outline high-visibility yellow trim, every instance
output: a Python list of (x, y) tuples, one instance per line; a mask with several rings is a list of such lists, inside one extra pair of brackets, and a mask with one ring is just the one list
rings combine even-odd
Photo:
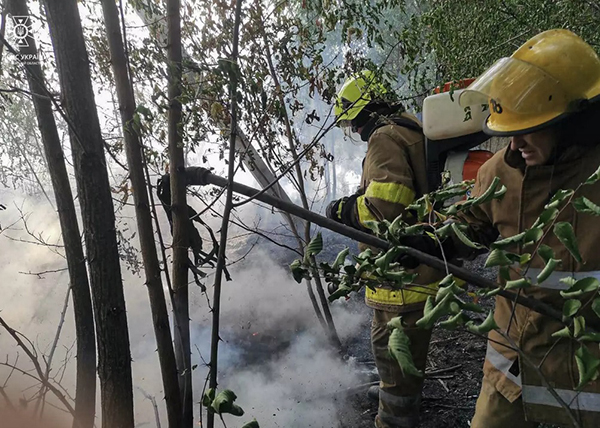
[(366, 205), (365, 199), (365, 195), (361, 195), (356, 200), (359, 222), (363, 225), (368, 221), (378, 221), (378, 219), (374, 216), (370, 210)]
[[(395, 290), (380, 288), (372, 289), (366, 286), (365, 295), (366, 301), (374, 303), (399, 306), (425, 302), (428, 296), (435, 296), (438, 290), (439, 281), (437, 281), (427, 285), (416, 285), (401, 289)], [(466, 283), (458, 278), (454, 278), (457, 285), (461, 287)]]
[(368, 302), (390, 305), (395, 305), (399, 306), (424, 302), (428, 296), (436, 296), (437, 290), (438, 282), (423, 286), (411, 286), (411, 287), (398, 290), (394, 290), (381, 288), (372, 289), (367, 287), (365, 291), (367, 303)]
[(413, 202), (415, 198), (415, 191), (412, 189), (402, 184), (390, 182), (383, 182), (371, 181), (366, 190), (365, 196), (369, 198), (377, 198), (388, 202), (400, 204), (407, 206)]

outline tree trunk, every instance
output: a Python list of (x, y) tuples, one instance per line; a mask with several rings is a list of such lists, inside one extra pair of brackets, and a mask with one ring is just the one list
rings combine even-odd
[(102, 0), (102, 4), (112, 67), (116, 85), (130, 177), (132, 183), (138, 231), (151, 308), (163, 383), (169, 424), (169, 428), (177, 428), (181, 427), (182, 405), (178, 382), (177, 369), (164, 291), (161, 276), (161, 270), (157, 254), (149, 202), (147, 184), (144, 177), (142, 146), (140, 136), (132, 126), (136, 107), (133, 90), (129, 74), (125, 50), (119, 20), (119, 13), (115, 0)]
[(172, 278), (175, 327), (175, 344), (177, 363), (180, 377), (179, 382), (182, 400), (183, 414), (182, 427), (189, 428), (193, 425), (193, 406), (191, 360), (189, 311), (188, 294), (188, 243), (187, 236), (188, 214), (186, 198), (186, 188), (182, 137), (180, 132), (182, 108), (179, 98), (181, 94), (181, 61), (182, 57), (180, 15), (180, 0), (167, 0), (168, 54), (168, 76), (169, 80), (168, 95), (169, 100), (168, 125), (168, 133), (170, 168), (171, 204), (173, 216), (173, 273)]
[(108, 428), (133, 428), (134, 422), (130, 346), (123, 287), (115, 229), (115, 220), (102, 137), (94, 97), (87, 53), (78, 9), (77, 0), (44, 0), (61, 86), (63, 103), (67, 114), (73, 160), (82, 215), (96, 326), (98, 354), (98, 370), (100, 382), (102, 410), (102, 426)]
[[(73, 425), (82, 428), (92, 428), (94, 423), (96, 392), (96, 357), (94, 321), (86, 266), (72, 193), (64, 160), (64, 155), (52, 110), (51, 102), (47, 95), (42, 69), (38, 63), (33, 62), (26, 66), (28, 82), (36, 112), (38, 125), (42, 139), (45, 156), (54, 191), (67, 262), (73, 303), (77, 343), (75, 404), (76, 418)], [(29, 11), (25, 0), (9, 0), (6, 6), (13, 16), (29, 16)], [(20, 54), (38, 56), (35, 41), (31, 40), (29, 46), (20, 48)]]

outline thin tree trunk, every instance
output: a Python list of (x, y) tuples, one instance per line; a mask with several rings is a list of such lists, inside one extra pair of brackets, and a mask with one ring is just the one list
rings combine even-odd
[[(40, 65), (34, 62), (26, 66), (28, 83), (33, 96), (33, 100), (47, 164), (53, 187), (62, 234), (72, 292), (77, 342), (75, 408), (76, 414), (74, 425), (83, 428), (92, 428), (94, 423), (96, 394), (96, 355), (94, 322), (88, 277), (74, 202), (64, 159), (64, 155), (52, 110), (52, 105), (44, 82), (44, 76)], [(9, 0), (7, 4), (13, 16), (28, 16), (29, 12), (25, 0)], [(27, 47), (20, 48), (22, 54), (37, 56), (37, 48), (33, 39)]]
[(83, 222), (96, 324), (98, 355), (98, 371), (100, 380), (102, 411), (102, 426), (106, 428), (133, 428), (134, 424), (130, 345), (122, 280), (115, 228), (115, 218), (106, 164), (103, 141), (95, 103), (87, 53), (78, 8), (77, 0), (44, 0), (61, 86), (63, 103), (68, 117), (71, 146)]
[(168, 96), (169, 101), (168, 124), (168, 135), (170, 167), (171, 205), (173, 216), (173, 272), (172, 279), (175, 328), (174, 333), (177, 364), (179, 372), (179, 385), (181, 394), (183, 411), (182, 427), (189, 428), (193, 425), (193, 404), (191, 358), (189, 310), (188, 269), (188, 235), (187, 231), (188, 217), (182, 136), (180, 131), (182, 111), (182, 106), (179, 100), (181, 93), (181, 63), (182, 57), (180, 17), (180, 0), (167, 0), (168, 53), (168, 75), (169, 79)]
[[(220, 339), (219, 333), (220, 323), (220, 303), (222, 278), (226, 260), (225, 259), (230, 214), (233, 207), (233, 190), (232, 186), (235, 172), (235, 158), (237, 131), (237, 98), (238, 76), (238, 65), (239, 29), (240, 25), (242, 0), (236, 0), (235, 17), (234, 21), (232, 47), (229, 78), (229, 85), (231, 128), (229, 145), (228, 172), (228, 184), (224, 209), (221, 226), (221, 232), (219, 249), (215, 273), (213, 303), (213, 310), (211, 340), (211, 348), (209, 382), (209, 388), (217, 390), (218, 363), (218, 346)], [(215, 413), (207, 412), (207, 428), (214, 428)]]
[(169, 424), (169, 428), (177, 428), (181, 427), (182, 405), (178, 382), (177, 369), (170, 327), (159, 262), (154, 239), (147, 185), (144, 177), (142, 144), (139, 135), (132, 127), (136, 107), (133, 90), (128, 70), (124, 45), (120, 27), (118, 9), (114, 0), (102, 0), (102, 5), (118, 99), (130, 177), (132, 183), (138, 231), (146, 279), (160, 364)]
[[(294, 145), (294, 137), (289, 119), (285, 102), (277, 74), (272, 59), (268, 40), (263, 27), (262, 34), (265, 47), (265, 55), (271, 75), (276, 87), (276, 92), (279, 98), (281, 105), (285, 107), (283, 116), (288, 142), (288, 147), (292, 155), (293, 159), (298, 159), (298, 155)], [(319, 296), (323, 312), (328, 328), (328, 333), (333, 344), (341, 349), (341, 343), (329, 307), (329, 303), (325, 294), (318, 272), (314, 269), (313, 274), (315, 281), (315, 287)], [(310, 209), (306, 195), (302, 170), (299, 162), (296, 162), (294, 167), (298, 191), (300, 195), (303, 208)], [(305, 220), (304, 227), (304, 236), (305, 242), (309, 242), (311, 238), (311, 223)]]

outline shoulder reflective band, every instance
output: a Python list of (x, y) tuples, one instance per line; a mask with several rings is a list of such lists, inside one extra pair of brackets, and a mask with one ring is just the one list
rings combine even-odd
[(486, 356), (486, 360), (491, 364), (498, 370), (502, 372), (507, 378), (517, 385), (521, 387), (521, 377), (513, 375), (509, 370), (515, 362), (517, 360), (511, 360), (507, 358), (493, 347), (489, 341), (487, 344)]
[[(555, 388), (554, 390), (563, 401), (569, 405), (569, 407), (575, 410), (596, 412), (600, 412), (600, 393), (582, 392)], [(555, 407), (562, 407), (560, 403), (553, 397), (546, 387), (540, 386), (524, 385), (522, 388), (522, 394), (523, 402), (527, 404), (543, 405)]]
[[(589, 277), (593, 277), (600, 280), (600, 271), (586, 271), (576, 272), (554, 271), (539, 287), (557, 290), (566, 290), (571, 286), (561, 281), (562, 279), (571, 278), (578, 280)], [(527, 272), (525, 276), (535, 283), (537, 276), (541, 273), (542, 269), (536, 268), (530, 268)]]
[(406, 185), (390, 182), (383, 182), (371, 181), (366, 189), (365, 196), (369, 198), (376, 198), (388, 202), (400, 204), (407, 206), (413, 202), (415, 197), (415, 191)]

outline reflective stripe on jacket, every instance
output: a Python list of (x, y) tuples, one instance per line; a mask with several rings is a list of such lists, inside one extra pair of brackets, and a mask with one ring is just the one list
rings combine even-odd
[[(363, 166), (360, 195), (357, 199), (353, 212), (353, 222), (365, 228), (365, 221), (392, 221), (398, 216), (404, 214), (404, 208), (427, 191), (426, 167), (424, 138), (422, 133), (396, 124), (387, 124), (376, 129), (369, 138), (367, 150)], [(407, 289), (397, 291), (380, 287), (373, 291), (367, 288), (365, 299), (368, 306), (377, 309), (392, 311), (413, 310), (422, 306), (429, 295), (437, 292), (437, 283), (444, 275), (422, 264), (414, 271), (419, 274), (415, 282), (425, 287), (415, 287), (414, 292)], [(403, 112), (401, 117), (419, 123), (415, 117)], [(361, 250), (367, 247), (363, 244), (359, 244)]]
[[(505, 237), (513, 236), (531, 227), (553, 194), (560, 189), (574, 189), (594, 172), (600, 163), (600, 145), (585, 149), (579, 146), (572, 146), (564, 150), (554, 165), (526, 167), (519, 153), (505, 149), (499, 152), (480, 169), (473, 192), (473, 196), (481, 195), (497, 175), (508, 190), (502, 200), (495, 200), (471, 210), (462, 217), (469, 223), (471, 238), (489, 246), (498, 236)], [(509, 335), (511, 339), (525, 354), (530, 362), (540, 367), (541, 373), (570, 406), (575, 416), (585, 428), (597, 427), (600, 419), (600, 380), (590, 382), (579, 395), (575, 391), (579, 378), (574, 353), (579, 346), (576, 341), (565, 338), (553, 338), (552, 334), (564, 327), (564, 325), (518, 304), (515, 309), (511, 300), (496, 296), (495, 320), (504, 333), (512, 317)], [(518, 353), (510, 348), (510, 342), (492, 330), (484, 365), (484, 374), (504, 397), (512, 402), (522, 395), (526, 417), (532, 421), (569, 426), (571, 422), (567, 413), (544, 385), (536, 370), (518, 358)], [(600, 217), (576, 212), (572, 206), (568, 206), (560, 214), (557, 221), (564, 221), (573, 225), (584, 264), (577, 263), (552, 232), (548, 233), (542, 242), (554, 250), (555, 258), (562, 260), (562, 265), (540, 286), (534, 285), (520, 291), (522, 295), (540, 300), (561, 310), (564, 300), (558, 293), (567, 286), (559, 280), (568, 277), (579, 279), (590, 276), (600, 278)], [(581, 187), (576, 196), (584, 196), (600, 205), (600, 183)], [(534, 279), (544, 266), (543, 260), (537, 255), (525, 275)], [(590, 343), (588, 349), (595, 357), (600, 357), (599, 345)], [(508, 249), (517, 253), (531, 252), (533, 247)], [(588, 308), (581, 314), (587, 317), (596, 317)], [(591, 298), (589, 293), (580, 298), (584, 303)], [(512, 279), (518, 278), (518, 274), (511, 271)]]

